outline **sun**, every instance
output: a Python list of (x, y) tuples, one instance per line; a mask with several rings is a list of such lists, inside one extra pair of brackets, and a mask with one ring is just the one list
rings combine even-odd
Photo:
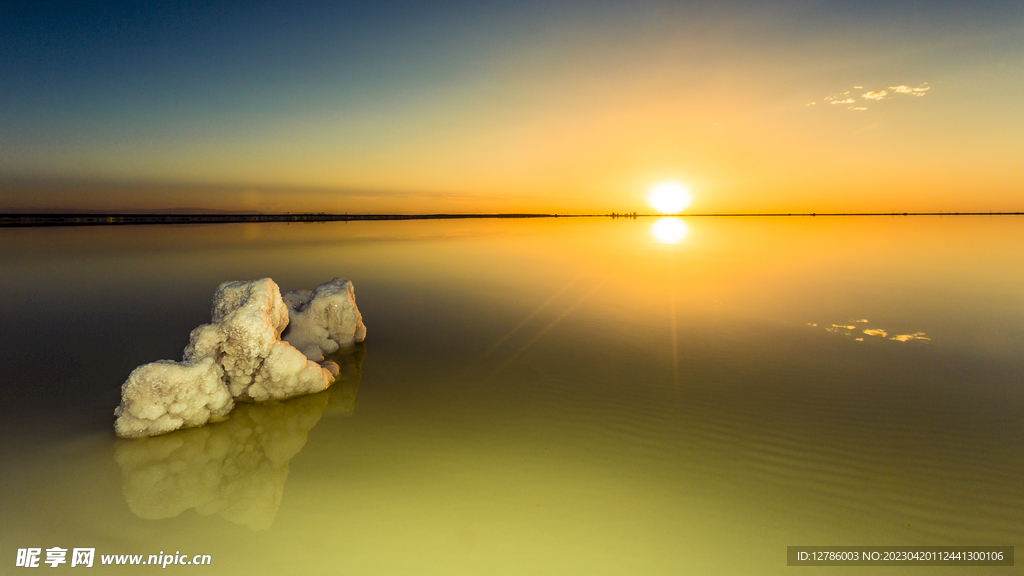
[(692, 196), (688, 187), (678, 182), (668, 181), (659, 183), (652, 187), (648, 196), (648, 201), (654, 209), (664, 214), (677, 214), (681, 212), (689, 206), (692, 200)]

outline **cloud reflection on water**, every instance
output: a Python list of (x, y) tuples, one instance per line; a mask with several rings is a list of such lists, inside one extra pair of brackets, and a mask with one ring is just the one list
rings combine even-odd
[(929, 341), (932, 339), (928, 337), (923, 332), (919, 332), (914, 334), (907, 334), (897, 335), (888, 339), (902, 342), (906, 342), (912, 340), (920, 340)]
[[(918, 332), (911, 334), (898, 334), (890, 337), (890, 331), (882, 328), (866, 328), (861, 331), (861, 333), (868, 336), (902, 342), (907, 342), (912, 340), (931, 341), (931, 338), (927, 336), (924, 332)], [(832, 324), (824, 328), (826, 331), (835, 334), (854, 337), (855, 341), (864, 341), (863, 337), (859, 336), (860, 333), (852, 332), (858, 328), (852, 325)], [(866, 319), (859, 319), (852, 322), (865, 323), (870, 322)], [(817, 327), (817, 323), (806, 323), (811, 327)]]

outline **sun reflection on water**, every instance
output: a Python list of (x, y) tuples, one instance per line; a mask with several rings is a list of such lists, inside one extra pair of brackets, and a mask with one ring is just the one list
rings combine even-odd
[(658, 242), (665, 244), (677, 244), (685, 240), (689, 233), (689, 226), (681, 219), (677, 217), (664, 217), (655, 222), (651, 228), (651, 232)]

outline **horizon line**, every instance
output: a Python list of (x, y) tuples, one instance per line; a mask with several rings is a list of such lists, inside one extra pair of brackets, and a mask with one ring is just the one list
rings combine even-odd
[(273, 213), (269, 214), (253, 213), (103, 213), (20, 213), (0, 214), (0, 227), (94, 226), (101, 225), (202, 224), (224, 223), (370, 221), (445, 219), (581, 218), (603, 218), (702, 217), (820, 217), (913, 216), (993, 216), (1024, 215), (1024, 212), (993, 211), (983, 212), (939, 212), (821, 212), (711, 213), (642, 214), (638, 213), (572, 214), (542, 213), (473, 213), (383, 214)]

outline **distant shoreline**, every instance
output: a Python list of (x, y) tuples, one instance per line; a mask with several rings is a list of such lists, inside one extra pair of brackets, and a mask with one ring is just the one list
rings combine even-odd
[(864, 212), (860, 213), (708, 213), (671, 215), (626, 213), (592, 214), (504, 213), (472, 214), (426, 214), (414, 215), (392, 214), (331, 214), (319, 213), (285, 214), (111, 214), (100, 213), (88, 214), (0, 214), (0, 227), (92, 226), (105, 225), (203, 224), (233, 223), (387, 221), (408, 220), (548, 218), (646, 218), (673, 216), (684, 217), (760, 217), (913, 216), (1021, 216), (1024, 212)]

